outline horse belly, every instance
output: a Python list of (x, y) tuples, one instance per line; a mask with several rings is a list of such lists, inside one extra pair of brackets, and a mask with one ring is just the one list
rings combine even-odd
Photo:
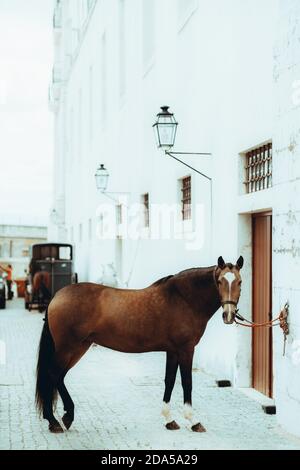
[(156, 328), (156, 332), (147, 330), (139, 330), (135, 327), (129, 327), (125, 325), (122, 327), (116, 325), (112, 322), (111, 324), (99, 326), (95, 332), (91, 336), (91, 340), (95, 343), (117, 351), (131, 353), (140, 353), (145, 352), (165, 350), (168, 341), (164, 333), (158, 334)]

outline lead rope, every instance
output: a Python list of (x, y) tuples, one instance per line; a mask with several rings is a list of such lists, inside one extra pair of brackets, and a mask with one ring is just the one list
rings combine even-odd
[(261, 323), (256, 323), (246, 319), (237, 313), (236, 318), (249, 324), (245, 324), (234, 320), (236, 324), (242, 326), (250, 328), (264, 327), (271, 328), (279, 325), (283, 332), (284, 338), (283, 352), (283, 356), (285, 356), (285, 351), (287, 335), (289, 334), (289, 328), (287, 319), (289, 311), (289, 306), (288, 301), (284, 306), (277, 318)]

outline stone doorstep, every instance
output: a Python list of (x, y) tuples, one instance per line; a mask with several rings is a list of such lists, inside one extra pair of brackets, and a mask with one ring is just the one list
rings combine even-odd
[(239, 388), (237, 389), (246, 395), (246, 396), (260, 404), (263, 410), (266, 414), (276, 414), (276, 409), (275, 400), (264, 395), (253, 388), (249, 388), (243, 387), (244, 388)]

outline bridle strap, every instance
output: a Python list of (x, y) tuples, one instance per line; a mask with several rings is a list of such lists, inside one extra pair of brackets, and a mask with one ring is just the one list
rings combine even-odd
[(235, 305), (233, 306), (237, 307), (237, 302), (229, 300), (222, 302), (221, 303), (222, 307), (227, 304), (231, 305)]

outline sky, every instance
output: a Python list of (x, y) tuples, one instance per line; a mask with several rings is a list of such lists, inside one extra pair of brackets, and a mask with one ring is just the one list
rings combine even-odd
[(0, 224), (11, 218), (23, 220), (47, 218), (50, 210), (53, 179), (52, 167), (53, 155), (53, 116), (48, 107), (48, 88), (53, 60), (52, 20), (53, 0), (0, 0)]

